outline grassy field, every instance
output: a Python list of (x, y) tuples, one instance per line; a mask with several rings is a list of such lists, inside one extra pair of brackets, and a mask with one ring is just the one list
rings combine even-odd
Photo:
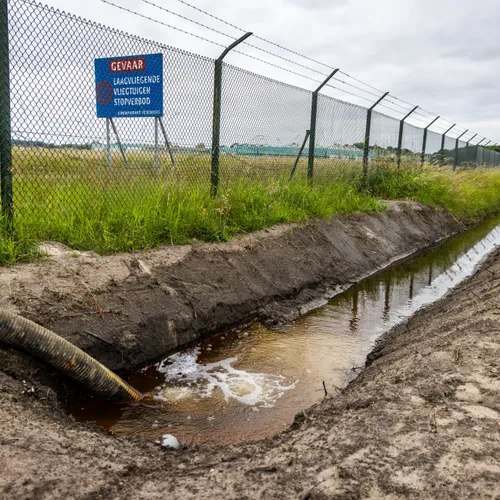
[(112, 167), (105, 167), (105, 152), (82, 150), (27, 148), (19, 148), (13, 150), (14, 207), (15, 213), (13, 232), (9, 232), (4, 220), (0, 222), (0, 264), (10, 264), (35, 258), (36, 242), (44, 240), (59, 241), (79, 250), (95, 250), (102, 254), (151, 248), (164, 244), (180, 244), (196, 241), (226, 241), (236, 234), (258, 230), (278, 223), (303, 221), (312, 218), (326, 218), (334, 214), (383, 210), (380, 199), (410, 199), (445, 208), (464, 221), (497, 213), (500, 206), (500, 169), (471, 169), (455, 172), (433, 167), (419, 168), (409, 158), (398, 171), (392, 161), (371, 162), (366, 191), (361, 189), (361, 162), (318, 158), (315, 163), (314, 186), (308, 186), (306, 177), (307, 161), (301, 158), (293, 181), (288, 180), (294, 159), (290, 158), (221, 156), (221, 185), (219, 197), (210, 198), (210, 158), (208, 154), (176, 156), (176, 167), (171, 165), (168, 155), (162, 154), (159, 168), (155, 168), (153, 152), (133, 152), (128, 155), (129, 167), (124, 166), (119, 155), (114, 153)]

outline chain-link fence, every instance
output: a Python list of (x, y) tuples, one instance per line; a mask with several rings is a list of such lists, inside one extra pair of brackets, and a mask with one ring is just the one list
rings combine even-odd
[[(174, 190), (198, 190), (216, 193), (238, 183), (289, 181), (293, 179), (315, 182), (331, 181), (347, 174), (359, 178), (383, 161), (403, 168), (420, 166), (424, 162), (441, 166), (500, 165), (500, 154), (433, 131), (428, 131), (382, 113), (319, 94), (315, 105), (313, 92), (258, 75), (224, 63), (219, 78), (214, 60), (150, 41), (93, 23), (29, 0), (10, 0), (8, 4), (8, 41), (10, 53), (3, 53), (2, 110), (9, 110), (7, 72), (10, 76), (10, 124), (4, 120), (2, 128), (2, 200), (4, 209), (36, 219), (55, 213), (81, 218), (88, 210), (106, 210), (106, 206), (122, 204), (124, 210), (133, 210), (135, 200), (156, 194), (168, 196)], [(164, 114), (162, 118), (97, 118), (94, 59), (160, 53), (167, 69), (163, 76)]]

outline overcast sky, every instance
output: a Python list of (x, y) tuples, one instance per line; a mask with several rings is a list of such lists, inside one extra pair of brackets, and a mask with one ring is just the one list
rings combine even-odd
[[(500, 7), (497, 0), (483, 0), (479, 2), (447, 0), (257, 0), (242, 2), (231, 0), (188, 0), (194, 5), (257, 35), (335, 67), (380, 89), (441, 116), (449, 122), (439, 122), (434, 130), (440, 131), (455, 122), (495, 142), (500, 142), (500, 100), (496, 92), (500, 74)], [(47, 4), (95, 21), (196, 53), (217, 57), (221, 48), (103, 3), (99, 0), (42, 0)], [(226, 45), (231, 39), (189, 23), (139, 0), (110, 0), (115, 3), (164, 23), (168, 23)], [(319, 84), (232, 52), (226, 59), (230, 63), (311, 90)], [(150, 0), (160, 6), (208, 25), (234, 37), (241, 33), (174, 0)], [(242, 51), (319, 80), (324, 77), (246, 46), (241, 46)], [(309, 67), (328, 73), (327, 69), (251, 37), (249, 42)], [(329, 87), (325, 94), (368, 106), (370, 101), (359, 99)], [(378, 108), (382, 112), (400, 117), (405, 110), (391, 103), (390, 107), (399, 112)], [(358, 90), (336, 82), (336, 86), (361, 94)], [(420, 115), (414, 125), (424, 126), (426, 118)], [(355, 85), (359, 84), (339, 74), (340, 79)], [(376, 99), (368, 94), (362, 93), (369, 99)], [(404, 103), (393, 101), (407, 108)]]

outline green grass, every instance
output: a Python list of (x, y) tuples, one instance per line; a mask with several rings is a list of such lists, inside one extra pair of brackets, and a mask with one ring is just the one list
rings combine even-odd
[(496, 214), (500, 212), (500, 169), (470, 169), (453, 172), (448, 169), (443, 169), (427, 167), (423, 169), (412, 169), (396, 171), (389, 166), (383, 165), (371, 172), (368, 178), (368, 189), (373, 196), (380, 199), (395, 200), (407, 199), (421, 202), (428, 205), (446, 209), (463, 222), (470, 222)]
[(9, 231), (6, 222), (0, 219), (0, 264), (10, 264), (34, 259), (37, 241), (58, 241), (78, 250), (94, 250), (101, 254), (141, 250), (165, 244), (182, 244), (197, 241), (228, 241), (235, 235), (265, 228), (278, 223), (301, 222), (313, 218), (327, 218), (335, 214), (385, 210), (382, 199), (410, 199), (447, 209), (460, 219), (467, 221), (498, 213), (500, 205), (500, 170), (487, 169), (467, 170), (454, 173), (448, 169), (418, 168), (410, 163), (398, 171), (391, 163), (380, 161), (371, 165), (366, 191), (361, 189), (361, 162), (318, 159), (315, 166), (315, 184), (311, 188), (306, 182), (306, 160), (301, 160), (295, 178), (290, 182), (288, 178), (293, 159), (273, 158), (243, 158), (221, 157), (221, 187), (219, 196), (214, 199), (209, 194), (210, 165), (208, 156), (177, 158), (178, 164), (174, 170), (166, 161), (159, 170), (154, 169), (153, 162), (130, 156), (131, 169), (121, 166), (116, 154), (112, 168), (103, 167), (103, 153), (86, 151), (51, 151), (16, 147), (14, 151), (14, 179), (15, 213), (13, 231)]
[[(37, 212), (27, 212), (15, 219), (16, 232), (10, 245), (2, 249), (2, 258), (4, 263), (27, 256), (14, 247), (15, 241), (30, 242), (41, 240), (59, 241), (76, 249), (87, 250), (93, 249), (102, 254), (151, 248), (165, 243), (180, 244), (196, 241), (226, 241), (236, 234), (262, 229), (278, 223), (303, 221), (311, 217), (324, 218), (336, 213), (379, 210), (383, 208), (375, 199), (365, 193), (359, 193), (354, 186), (335, 183), (322, 185), (311, 189), (303, 182), (281, 183), (245, 182), (239, 181), (233, 183), (216, 198), (211, 198), (208, 190), (198, 187), (188, 190), (181, 188), (162, 189), (142, 182), (133, 186), (108, 192), (103, 197), (98, 190), (93, 194), (76, 185), (71, 190), (74, 201), (70, 207), (63, 207), (69, 193), (66, 187), (51, 194), (52, 216), (42, 217)], [(2, 245), (6, 245), (9, 240), (4, 239)]]

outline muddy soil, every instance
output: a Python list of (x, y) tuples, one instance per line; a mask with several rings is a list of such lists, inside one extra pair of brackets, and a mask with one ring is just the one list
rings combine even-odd
[(130, 254), (101, 257), (94, 254), (71, 251), (57, 244), (45, 245), (50, 257), (43, 262), (0, 270), (0, 307), (14, 311), (58, 333), (112, 369), (121, 373), (149, 364), (175, 349), (215, 332), (256, 319), (266, 322), (289, 321), (320, 301), (394, 261), (426, 247), (464, 228), (446, 212), (409, 202), (392, 202), (384, 213), (348, 215), (302, 225), (285, 225), (239, 238), (228, 244), (215, 245), (203, 244), (162, 248), (134, 255)]
[(0, 372), (0, 498), (7, 498), (236, 498), (324, 499), (343, 498), (499, 498), (500, 487), (500, 253), (498, 249), (484, 264), (478, 273), (440, 301), (417, 314), (404, 325), (388, 333), (369, 357), (367, 369), (341, 393), (333, 395), (314, 407), (298, 415), (293, 426), (286, 432), (262, 442), (221, 448), (201, 447), (170, 451), (146, 442), (117, 438), (91, 427), (83, 427), (65, 416), (59, 408), (54, 392), (38, 381), (38, 364), (27, 361), (21, 378), (15, 379)]
[(368, 366), (348, 388), (297, 416), (294, 425), (284, 433), (259, 443), (219, 448), (187, 448), (176, 451), (163, 450), (151, 443), (117, 438), (93, 428), (79, 426), (60, 411), (53, 392), (31, 378), (17, 381), (0, 372), (0, 497), (7, 498), (231, 498), (327, 499), (342, 498), (499, 498), (500, 487), (500, 253), (498, 249), (484, 264), (478, 273), (440, 301), (417, 314), (404, 325), (388, 333), (369, 357)]

